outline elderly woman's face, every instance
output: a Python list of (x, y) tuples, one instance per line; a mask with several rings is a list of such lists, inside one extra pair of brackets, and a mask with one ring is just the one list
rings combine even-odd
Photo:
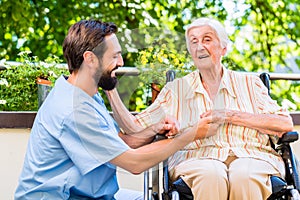
[(222, 56), (226, 54), (226, 48), (222, 48), (221, 45), (220, 41), (215, 31), (209, 26), (204, 25), (206, 26), (202, 26), (191, 28), (188, 33), (188, 36), (190, 48), (190, 52), (195, 65), (198, 69), (205, 68), (210, 68), (212, 67), (220, 64)]

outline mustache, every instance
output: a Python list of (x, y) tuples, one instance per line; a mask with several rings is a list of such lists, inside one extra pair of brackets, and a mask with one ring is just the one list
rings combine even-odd
[(113, 68), (110, 73), (111, 73), (119, 68), (119, 66), (117, 66)]

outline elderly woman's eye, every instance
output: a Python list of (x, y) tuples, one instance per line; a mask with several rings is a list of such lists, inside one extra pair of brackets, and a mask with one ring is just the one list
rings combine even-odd
[(192, 45), (193, 44), (196, 44), (197, 42), (197, 40), (193, 39), (195, 40), (191, 40)]
[(211, 38), (210, 37), (206, 37), (205, 36), (204, 41), (209, 42), (207, 41), (211, 41)]

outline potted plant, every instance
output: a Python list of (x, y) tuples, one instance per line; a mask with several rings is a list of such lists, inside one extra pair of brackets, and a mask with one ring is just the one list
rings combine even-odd
[[(1, 89), (0, 98), (1, 101), (0, 108), (1, 111), (36, 111), (39, 107), (53, 85), (56, 79), (62, 74), (67, 74), (68, 72), (65, 67), (60, 64), (60, 60), (56, 57), (50, 58), (44, 61), (40, 61), (37, 57), (31, 57), (29, 56), (31, 52), (27, 51), (19, 53), (20, 58), (19, 62), (9, 62), (4, 60), (0, 61), (5, 68), (0, 71), (0, 79), (2, 84), (0, 84), (0, 91)], [(38, 99), (39, 94), (45, 94), (41, 97), (44, 99)], [(39, 86), (42, 82), (43, 87)]]
[(194, 66), (191, 65), (190, 58), (186, 50), (180, 52), (167, 46), (166, 44), (156, 44), (151, 46), (140, 51), (136, 60), (135, 65), (140, 71), (140, 75), (139, 75), (141, 79), (146, 85), (150, 85), (152, 93), (152, 103), (160, 91), (161, 88), (165, 85), (166, 81), (166, 73), (170, 70), (174, 70), (176, 74), (176, 77), (181, 77), (194, 70)]

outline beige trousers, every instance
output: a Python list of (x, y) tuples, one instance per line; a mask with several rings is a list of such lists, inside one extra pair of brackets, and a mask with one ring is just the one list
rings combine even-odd
[(279, 175), (279, 172), (269, 163), (261, 160), (249, 158), (243, 158), (229, 157), (225, 162), (217, 161), (219, 160), (208, 159), (188, 160), (175, 167), (173, 176), (170, 179), (175, 180), (181, 177), (191, 189), (195, 200), (264, 200), (268, 198), (272, 191), (270, 177), (272, 175)]

